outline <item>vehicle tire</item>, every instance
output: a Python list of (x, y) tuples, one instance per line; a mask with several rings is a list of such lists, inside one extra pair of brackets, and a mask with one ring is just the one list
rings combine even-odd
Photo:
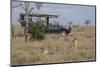
[(66, 31), (64, 30), (61, 31), (61, 36), (65, 36), (66, 35)]

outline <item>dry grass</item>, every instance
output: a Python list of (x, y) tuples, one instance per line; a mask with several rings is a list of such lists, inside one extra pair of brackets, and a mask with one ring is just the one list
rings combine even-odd
[[(95, 60), (95, 27), (89, 26), (91, 27), (75, 27), (73, 28), (71, 34), (70, 32), (69, 36), (62, 37), (56, 34), (47, 34), (45, 39), (41, 41), (32, 40), (28, 40), (27, 44), (26, 42), (25, 44), (24, 37), (25, 36), (17, 36), (20, 34), (20, 35), (23, 34), (21, 29), (17, 27), (14, 29), (16, 29), (16, 33), (15, 34), (17, 35), (15, 39), (15, 37), (12, 37), (12, 46), (11, 44), (12, 48), (11, 47), (12, 51), (12, 63), (16, 65), (16, 64), (20, 65), (19, 64), (23, 65), (24, 64), (36, 64), (53, 63), (65, 62), (82, 61), (88, 61)], [(76, 50), (73, 46), (73, 45), (72, 41), (75, 37), (78, 38), (78, 45)], [(47, 53), (45, 53), (45, 52), (47, 48)], [(19, 33), (19, 29), (21, 31)]]

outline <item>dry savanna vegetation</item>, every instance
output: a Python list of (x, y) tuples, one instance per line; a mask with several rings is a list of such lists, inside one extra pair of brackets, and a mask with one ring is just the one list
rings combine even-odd
[(85, 26), (73, 27), (71, 33), (68, 35), (64, 36), (60, 36), (60, 34), (46, 34), (46, 35), (45, 39), (39, 41), (37, 40), (29, 40), (29, 38), (27, 42), (25, 42), (23, 34), (23, 30), (18, 26), (15, 26), (15, 35), (16, 36), (12, 37), (11, 45), (12, 53), (12, 64), (16, 65), (33, 64), (37, 64), (54, 63), (68, 62), (83, 61), (91, 61), (95, 60), (95, 31), (95, 27), (93, 26)]

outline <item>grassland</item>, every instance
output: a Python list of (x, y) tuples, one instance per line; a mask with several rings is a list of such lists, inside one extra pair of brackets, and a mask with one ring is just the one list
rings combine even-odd
[[(40, 41), (34, 40), (29, 40), (29, 38), (27, 42), (25, 42), (23, 34), (23, 29), (22, 31), (19, 27), (15, 27), (15, 33), (16, 37), (12, 37), (11, 44), (12, 42), (11, 46), (12, 58), (12, 64), (17, 65), (32, 64), (36, 64), (53, 63), (67, 62), (84, 61), (90, 61), (95, 60), (95, 32), (95, 27), (93, 26), (83, 26), (79, 27), (74, 27), (72, 28), (72, 32), (70, 34), (63, 37), (62, 37), (58, 34), (46, 34), (46, 38), (45, 39)], [(74, 48), (73, 45), (72, 41), (74, 38), (78, 38), (78, 44), (77, 48)]]

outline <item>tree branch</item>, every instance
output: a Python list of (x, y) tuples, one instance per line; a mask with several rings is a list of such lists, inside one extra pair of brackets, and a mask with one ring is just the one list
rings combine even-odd
[(23, 4), (20, 2), (21, 7), (25, 10), (26, 13), (26, 10)]
[(31, 13), (34, 8), (35, 7), (31, 8), (29, 11), (29, 15)]

